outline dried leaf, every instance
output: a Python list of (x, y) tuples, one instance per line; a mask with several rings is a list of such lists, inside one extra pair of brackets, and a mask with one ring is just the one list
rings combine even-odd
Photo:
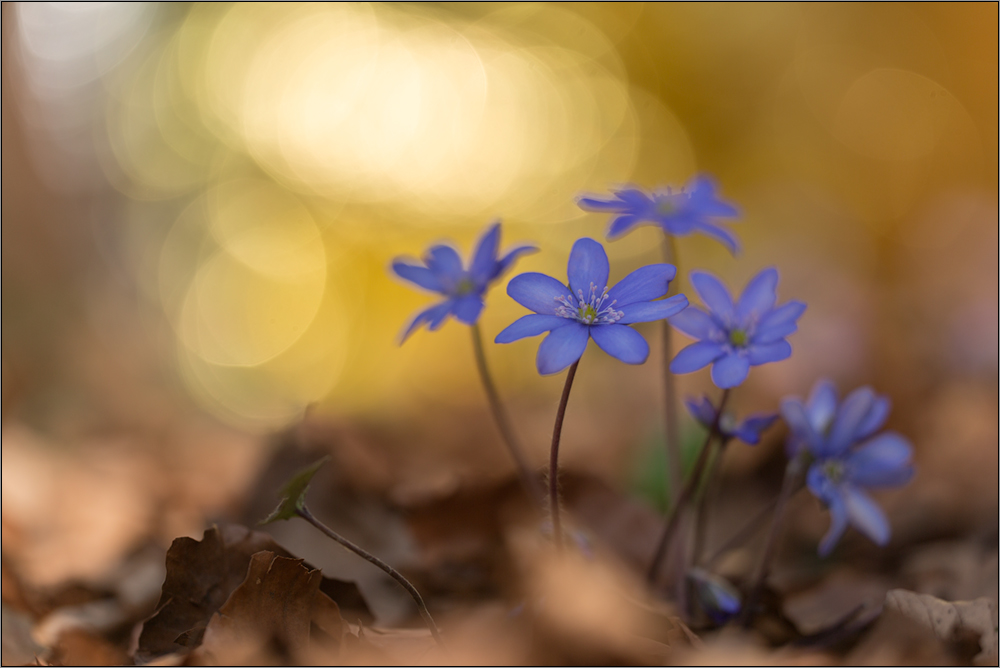
[(350, 632), (345, 635), (345, 641), (341, 660), (346, 665), (439, 665), (447, 657), (442, 655), (439, 647), (427, 628), (412, 629), (400, 628), (386, 629), (349, 625)]
[(127, 662), (126, 652), (101, 636), (90, 632), (82, 628), (74, 628), (68, 630), (60, 635), (51, 655), (50, 660), (54, 665), (75, 666), (100, 666), (123, 665)]
[(932, 596), (895, 588), (886, 594), (885, 609), (896, 611), (931, 630), (937, 638), (947, 642), (959, 641), (971, 636), (978, 638), (981, 651), (973, 659), (977, 665), (997, 664), (998, 658), (998, 619), (996, 603), (984, 597), (971, 601), (948, 602)]
[(335, 603), (320, 591), (321, 572), (304, 566), (304, 560), (278, 556), (268, 550), (252, 555), (245, 580), (235, 589), (227, 601), (211, 619), (206, 629), (202, 646), (197, 651), (195, 659), (218, 663), (236, 664), (255, 646), (259, 649), (278, 648), (292, 660), (306, 650), (310, 639), (310, 627), (314, 620), (339, 647), (343, 624)]
[(44, 650), (32, 637), (32, 621), (28, 615), (3, 604), (0, 613), (0, 664), (5, 665), (26, 665), (34, 661)]
[(263, 525), (281, 520), (286, 520), (297, 516), (298, 511), (305, 506), (305, 495), (312, 479), (316, 473), (331, 457), (325, 456), (297, 473), (288, 482), (281, 491), (282, 497), (280, 503), (269, 516), (259, 523)]
[[(157, 656), (189, 652), (200, 644), (205, 628), (214, 613), (220, 609), (235, 589), (244, 581), (253, 554), (264, 550), (286, 558), (295, 558), (266, 534), (237, 525), (222, 525), (207, 529), (201, 542), (186, 537), (176, 539), (168, 551), (166, 559), (167, 570), (157, 611), (143, 626), (135, 656), (138, 662), (147, 662)], [(353, 617), (372, 619), (372, 615), (355, 584), (323, 577), (318, 587)]]

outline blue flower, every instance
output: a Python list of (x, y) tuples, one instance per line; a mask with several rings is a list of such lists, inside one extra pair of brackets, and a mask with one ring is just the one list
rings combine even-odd
[(670, 364), (672, 373), (690, 373), (713, 363), (711, 378), (717, 386), (724, 389), (738, 386), (747, 378), (749, 367), (787, 359), (791, 354), (791, 347), (785, 338), (797, 329), (797, 321), (807, 306), (802, 302), (792, 301), (775, 308), (778, 274), (775, 268), (767, 268), (752, 278), (735, 305), (726, 287), (715, 277), (705, 272), (692, 272), (692, 283), (710, 312), (691, 306), (669, 320), (675, 328), (699, 341), (681, 350)]
[[(724, 412), (719, 422), (718, 430), (726, 440), (737, 438), (748, 444), (755, 445), (759, 442), (761, 433), (773, 424), (778, 418), (778, 413), (757, 414), (751, 415), (738, 424), (730, 413)], [(715, 421), (717, 410), (708, 397), (704, 396), (700, 399), (686, 398), (685, 404), (692, 416), (706, 428), (711, 429)]]
[(659, 301), (653, 301), (665, 295), (677, 269), (670, 264), (654, 264), (637, 269), (612, 288), (608, 289), (609, 263), (603, 247), (593, 239), (583, 238), (576, 241), (570, 254), (567, 271), (569, 287), (549, 276), (539, 273), (519, 274), (508, 283), (507, 292), (517, 302), (536, 313), (521, 317), (496, 336), (496, 343), (509, 343), (523, 338), (551, 332), (539, 346), (536, 363), (539, 373), (544, 375), (557, 373), (580, 359), (591, 337), (604, 352), (626, 363), (641, 364), (648, 358), (649, 347), (643, 336), (626, 325), (664, 319), (679, 312), (688, 305), (687, 298), (681, 294)]
[(607, 233), (608, 240), (617, 238), (639, 225), (645, 223), (657, 225), (670, 235), (679, 236), (700, 232), (723, 243), (733, 254), (737, 253), (739, 246), (737, 238), (727, 229), (708, 220), (715, 217), (732, 218), (738, 217), (738, 209), (716, 197), (714, 183), (708, 176), (697, 176), (679, 192), (673, 192), (669, 189), (648, 194), (636, 188), (626, 188), (614, 190), (614, 197), (606, 199), (592, 196), (578, 197), (578, 205), (585, 210), (619, 214), (612, 221)]
[(435, 245), (428, 249), (421, 264), (408, 258), (397, 258), (392, 265), (393, 272), (401, 278), (427, 290), (445, 295), (445, 300), (419, 313), (404, 330), (400, 342), (404, 342), (419, 325), (427, 323), (431, 331), (438, 330), (450, 313), (463, 324), (471, 325), (476, 322), (484, 306), (483, 297), (485, 292), (512, 264), (521, 255), (539, 250), (535, 246), (525, 245), (517, 246), (498, 259), (498, 252), (500, 237), (500, 223), (496, 222), (487, 229), (478, 242), (472, 256), (468, 270), (464, 269), (458, 252), (449, 245)]
[(900, 486), (909, 481), (914, 471), (911, 463), (912, 449), (908, 441), (896, 432), (886, 432), (873, 436), (884, 424), (890, 408), (888, 398), (876, 395), (869, 387), (859, 388), (846, 397), (838, 406), (835, 388), (829, 380), (821, 380), (815, 386), (808, 401), (804, 403), (798, 398), (787, 398), (782, 402), (781, 413), (791, 430), (792, 449), (801, 453), (803, 446), (814, 459), (805, 478), (810, 491), (830, 509), (832, 526), (819, 544), (819, 555), (828, 555), (850, 523), (880, 546), (886, 544), (890, 535), (889, 524), (883, 512), (863, 489)]

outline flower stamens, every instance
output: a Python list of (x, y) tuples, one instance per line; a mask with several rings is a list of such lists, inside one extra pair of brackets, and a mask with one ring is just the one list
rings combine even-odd
[(618, 300), (612, 300), (607, 304), (608, 292), (607, 286), (599, 291), (595, 285), (591, 283), (588, 296), (582, 290), (578, 290), (575, 297), (568, 295), (557, 297), (556, 301), (560, 304), (555, 311), (555, 315), (565, 318), (575, 320), (585, 325), (606, 325), (615, 323), (624, 317), (624, 312), (613, 309)]

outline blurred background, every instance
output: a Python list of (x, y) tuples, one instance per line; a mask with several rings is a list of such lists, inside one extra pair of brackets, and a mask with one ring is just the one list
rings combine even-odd
[[(997, 527), (998, 253), (998, 129), (997, 6), (991, 3), (909, 4), (253, 4), (7, 3), (3, 4), (2, 367), (4, 541), (36, 578), (54, 580), (89, 568), (63, 547), (116, 555), (152, 525), (162, 538), (199, 534), (205, 520), (235, 506), (268, 452), (267, 435), (298, 424), (305, 413), (332, 424), (353, 426), (380, 444), (357, 455), (402, 487), (507, 475), (513, 468), (492, 429), (475, 372), (468, 329), (452, 320), (437, 333), (419, 332), (400, 348), (397, 335), (415, 312), (434, 300), (389, 277), (390, 260), (450, 239), (466, 254), (488, 221), (503, 219), (503, 246), (530, 240), (542, 249), (514, 268), (563, 276), (571, 242), (584, 235), (602, 239), (608, 218), (578, 210), (573, 197), (623, 184), (679, 187), (698, 172), (714, 175), (724, 198), (740, 207), (738, 259), (705, 237), (679, 239), (680, 291), (691, 269), (709, 269), (738, 289), (765, 265), (780, 267), (779, 298), (807, 301), (791, 360), (754, 369), (733, 399), (740, 412), (774, 409), (784, 394), (804, 395), (819, 376), (831, 376), (845, 392), (867, 382), (894, 399), (891, 425), (913, 439), (920, 475), (906, 496), (886, 500), (899, 534)], [(564, 436), (564, 463), (641, 493), (662, 433), (659, 326), (639, 325), (655, 352), (643, 367), (619, 364), (592, 346), (581, 366)], [(533, 463), (543, 465), (562, 378), (536, 375), (537, 338), (486, 350)], [(613, 281), (659, 257), (659, 231), (646, 227), (608, 245)], [(726, 475), (748, 477), (781, 458), (777, 437), (757, 448), (731, 448)], [(481, 323), (488, 339), (525, 311), (506, 296), (502, 283), (491, 291)], [(683, 395), (712, 390), (707, 371), (679, 378)]]

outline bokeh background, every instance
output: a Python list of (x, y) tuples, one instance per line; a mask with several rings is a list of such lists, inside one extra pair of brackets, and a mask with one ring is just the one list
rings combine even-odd
[[(573, 197), (620, 184), (679, 187), (698, 172), (714, 175), (723, 197), (741, 208), (739, 258), (704, 237), (679, 239), (680, 289), (690, 293), (687, 271), (707, 268), (737, 287), (766, 265), (780, 267), (779, 296), (809, 303), (788, 361), (755, 369), (733, 399), (741, 412), (773, 409), (782, 395), (806, 393), (819, 376), (833, 377), (844, 391), (867, 382), (894, 399), (891, 425), (913, 439), (920, 474), (905, 496), (886, 497), (898, 535), (971, 530), (997, 523), (998, 250), (998, 129), (997, 5), (992, 3), (792, 4), (244, 4), (3, 4), (2, 348), (4, 540), (33, 578), (57, 580), (126, 550), (137, 531), (199, 535), (205, 520), (234, 507), (266, 454), (268, 435), (299, 423), (304, 414), (379, 435), (379, 465), (398, 486), (445, 485), (456, 477), (501, 477), (512, 470), (489, 419), (476, 378), (468, 329), (455, 322), (397, 345), (403, 324), (432, 299), (389, 277), (389, 261), (450, 239), (466, 254), (487, 222), (502, 218), (504, 245), (530, 240), (542, 249), (515, 268), (563, 276), (571, 242), (584, 235), (602, 239), (607, 217), (578, 210)], [(581, 365), (564, 436), (564, 463), (643, 494), (662, 433), (659, 326), (639, 325), (654, 351), (647, 365), (629, 368), (591, 346)], [(542, 466), (562, 378), (540, 378), (533, 367), (537, 338), (486, 350), (533, 462)], [(659, 231), (647, 227), (607, 245), (614, 280), (659, 257)], [(750, 478), (780, 459), (780, 438), (756, 448), (731, 448), (726, 475)], [(489, 339), (523, 312), (498, 285), (490, 294), (481, 324)], [(711, 391), (707, 371), (680, 378), (681, 393)]]

